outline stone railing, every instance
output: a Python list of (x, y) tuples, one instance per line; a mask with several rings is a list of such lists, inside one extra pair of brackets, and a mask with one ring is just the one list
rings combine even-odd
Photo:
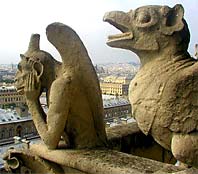
[(9, 164), (12, 164), (15, 172), (22, 173), (26, 172), (37, 173), (41, 173), (46, 172), (54, 174), (59, 173), (84, 173), (97, 174), (101, 173), (114, 174), (135, 174), (148, 173), (163, 174), (168, 173), (183, 174), (187, 173), (192, 174), (197, 172), (197, 170), (192, 168), (190, 169), (186, 169), (172, 165), (176, 162), (171, 153), (163, 148), (159, 145), (149, 136), (145, 136), (138, 128), (136, 123), (129, 123), (129, 124), (114, 126), (116, 127), (107, 128), (107, 132), (109, 145), (109, 149), (78, 150), (66, 149), (48, 150), (45, 145), (37, 144), (31, 145), (29, 149), (18, 150), (16, 149), (11, 151), (9, 158), (13, 161)]

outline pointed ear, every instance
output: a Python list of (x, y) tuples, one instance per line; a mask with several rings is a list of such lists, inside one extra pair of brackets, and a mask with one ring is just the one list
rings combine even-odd
[(25, 56), (26, 55), (20, 54), (21, 59), (24, 60), (29, 61), (30, 58)]
[(184, 9), (182, 5), (178, 4), (176, 5), (172, 8), (167, 9), (165, 6), (164, 8), (166, 8), (166, 10), (162, 10), (162, 13), (165, 13), (161, 15), (165, 16), (164, 17), (164, 21), (163, 22), (160, 30), (163, 34), (167, 35), (171, 35), (176, 31), (181, 31), (184, 27), (183, 19), (184, 13)]
[(43, 73), (44, 68), (42, 63), (40, 61), (36, 61), (35, 63), (34, 61), (33, 67), (35, 71), (36, 69), (37, 75), (37, 80), (41, 80), (40, 79)]

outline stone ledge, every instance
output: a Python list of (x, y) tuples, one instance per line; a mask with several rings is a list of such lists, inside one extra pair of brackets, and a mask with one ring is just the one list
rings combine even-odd
[(123, 153), (113, 150), (107, 150), (103, 149), (99, 150), (68, 150), (62, 149), (54, 150), (50, 150), (44, 145), (38, 144), (40, 145), (35, 145), (31, 146), (30, 151), (33, 154), (42, 158), (63, 166), (76, 169), (83, 172), (93, 174), (105, 173), (106, 174), (138, 174), (147, 173), (164, 172), (168, 173), (175, 172), (183, 170), (184, 169), (172, 165), (159, 162), (153, 160), (135, 156), (129, 154)]
[[(173, 166), (175, 165), (159, 162), (169, 158), (172, 154), (160, 153), (165, 152), (163, 148), (156, 143), (153, 139), (142, 134), (138, 127), (136, 123), (132, 123), (127, 125), (122, 125), (107, 129), (108, 140), (111, 146), (111, 149), (84, 150), (59, 149), (55, 150), (50, 150), (43, 144), (35, 144), (30, 146), (30, 149), (21, 149), (17, 150), (15, 149), (10, 151), (9, 157), (16, 157), (22, 165), (21, 169), (17, 169), (17, 173), (22, 173), (22, 169), (29, 170), (33, 173), (41, 173), (58, 174), (62, 173), (97, 174), (103, 174), (101, 173), (110, 174), (166, 174), (170, 173), (179, 174), (193, 174), (198, 173), (197, 169), (192, 168), (184, 170), (184, 168)], [(141, 152), (142, 156), (135, 156)], [(153, 159), (144, 158), (144, 157), (148, 156)], [(156, 158), (160, 161), (151, 160)], [(121, 153), (125, 151), (130, 153)], [(174, 163), (174, 159), (170, 162)]]

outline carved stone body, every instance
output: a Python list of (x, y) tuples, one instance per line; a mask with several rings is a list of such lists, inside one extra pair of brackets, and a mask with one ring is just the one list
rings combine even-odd
[[(60, 23), (53, 23), (47, 27), (46, 31), (48, 39), (56, 48), (60, 54), (63, 62), (61, 63), (57, 61), (48, 53), (39, 49), (39, 34), (32, 35), (28, 50), (24, 55), (21, 55), (22, 59), (18, 66), (18, 71), (16, 77), (16, 86), (19, 92), (24, 93), (26, 97), (28, 106), (32, 115), (33, 120), (40, 136), (49, 149), (56, 149), (62, 136), (65, 141), (67, 148), (85, 148), (106, 147), (106, 136), (103, 118), (103, 111), (102, 98), (100, 89), (98, 79), (92, 64), (85, 47), (77, 34), (69, 27)], [(49, 109), (47, 114), (45, 114), (39, 101), (39, 97), (42, 91), (46, 90), (47, 97), (47, 101)]]
[(110, 23), (123, 32), (122, 34), (110, 36), (107, 43), (109, 46), (131, 50), (139, 56), (142, 66), (137, 74), (130, 84), (129, 95), (133, 110), (133, 115), (136, 119), (139, 127), (146, 135), (151, 134), (157, 142), (166, 148), (172, 151), (174, 156), (180, 161), (191, 165), (198, 166), (198, 158), (196, 154), (198, 153), (198, 67), (197, 60), (191, 58), (187, 51), (190, 36), (187, 24), (183, 18), (184, 10), (181, 5), (177, 5), (172, 8), (165, 6), (147, 6), (141, 7), (133, 11), (126, 13), (119, 11), (110, 12), (105, 14), (104, 20)]

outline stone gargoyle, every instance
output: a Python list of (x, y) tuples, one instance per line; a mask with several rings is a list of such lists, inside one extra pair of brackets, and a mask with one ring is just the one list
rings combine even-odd
[(191, 57), (187, 51), (190, 38), (189, 30), (186, 22), (184, 19), (184, 10), (182, 5), (177, 4), (172, 8), (165, 6), (144, 6), (128, 12), (116, 11), (109, 12), (105, 14), (104, 19), (122, 32), (121, 34), (109, 36), (107, 44), (112, 47), (120, 48), (129, 50), (135, 53), (139, 56), (142, 66), (130, 85), (129, 94), (130, 101), (133, 109), (132, 114), (136, 118), (138, 125), (145, 135), (151, 134), (158, 143), (167, 149), (171, 150), (177, 160), (190, 166), (194, 166), (198, 167), (198, 65), (197, 60)]
[[(39, 46), (40, 36), (39, 34), (33, 34), (31, 37), (28, 50), (24, 55), (21, 55), (21, 60), (18, 65), (18, 70), (16, 76), (16, 85), (17, 91), (24, 94), (35, 125), (40, 136), (46, 146), (50, 149), (56, 149), (61, 139), (65, 140), (64, 147), (66, 148), (81, 149), (87, 148), (104, 147), (107, 145), (105, 128), (103, 116), (103, 110), (102, 97), (97, 76), (86, 49), (81, 40), (74, 30), (64, 24), (58, 23), (52, 23), (47, 27), (46, 32), (49, 42), (56, 47), (60, 54), (62, 59), (62, 63), (58, 62), (47, 52), (40, 50)], [(40, 96), (43, 91), (46, 91), (48, 109), (47, 115), (41, 106), (39, 99)]]

